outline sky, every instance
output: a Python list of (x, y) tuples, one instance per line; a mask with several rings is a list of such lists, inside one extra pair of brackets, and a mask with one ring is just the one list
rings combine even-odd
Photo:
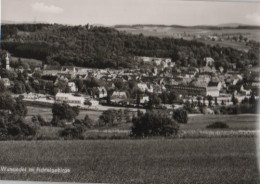
[(1, 17), (2, 21), (27, 22), (33, 22), (56, 23), (73, 25), (98, 24), (106, 25), (131, 24), (154, 24), (177, 25), (185, 25), (189, 26), (194, 25), (216, 25), (228, 23), (237, 23), (255, 25), (260, 25), (260, 1), (242, 2), (242, 0), (227, 2), (223, 0), (208, 1), (184, 0), (2, 0)]

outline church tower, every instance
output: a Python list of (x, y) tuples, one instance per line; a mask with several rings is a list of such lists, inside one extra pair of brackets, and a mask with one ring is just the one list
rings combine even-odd
[(5, 64), (6, 66), (5, 65), (6, 70), (10, 70), (9, 61), (9, 57), (7, 52), (5, 60)]

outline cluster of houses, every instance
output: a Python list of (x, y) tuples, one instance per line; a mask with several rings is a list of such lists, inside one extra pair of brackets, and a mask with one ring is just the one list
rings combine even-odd
[[(175, 92), (185, 101), (196, 101), (198, 97), (205, 98), (209, 96), (213, 97), (220, 104), (230, 104), (233, 94), (240, 102), (245, 98), (249, 98), (253, 89), (260, 87), (260, 81), (259, 77), (251, 78), (250, 79), (235, 70), (235, 64), (233, 70), (224, 72), (224, 69), (220, 66), (217, 70), (214, 66), (214, 59), (210, 57), (204, 58), (205, 65), (199, 68), (193, 67), (176, 67), (174, 62), (169, 58), (141, 57), (135, 57), (136, 61), (141, 62), (145, 64), (149, 64), (150, 67), (134, 69), (97, 69), (69, 66), (62, 66), (44, 65), (43, 68), (35, 68), (34, 73), (39, 72), (42, 80), (50, 82), (57, 86), (60, 80), (64, 81), (66, 84), (67, 91), (62, 90), (58, 90), (56, 95), (53, 101), (64, 101), (70, 104), (79, 106), (90, 105), (96, 105), (108, 98), (108, 88), (113, 91), (110, 95), (110, 100), (115, 103), (119, 104), (123, 102), (129, 104), (135, 104), (136, 100), (130, 97), (128, 90), (117, 89), (115, 85), (116, 81), (120, 80), (125, 85), (132, 81), (134, 81), (140, 93), (140, 103), (144, 104), (148, 103), (150, 94), (155, 94), (159, 95), (165, 92), (166, 93)], [(93, 86), (87, 89), (88, 94), (81, 94), (75, 81), (77, 79), (83, 80), (91, 79), (89, 78), (101, 80), (105, 85)], [(35, 99), (43, 98), (36, 94), (24, 94), (25, 99)], [(6, 87), (12, 86), (12, 82), (7, 78), (1, 78), (1, 79)], [(7, 54), (8, 66), (4, 66), (10, 71), (9, 63), (9, 59)], [(33, 78), (33, 73), (27, 75)]]

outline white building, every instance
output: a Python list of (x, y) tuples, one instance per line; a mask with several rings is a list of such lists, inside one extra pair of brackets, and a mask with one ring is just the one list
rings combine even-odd
[(127, 97), (127, 96), (126, 92), (114, 91), (111, 96), (113, 98), (126, 99)]
[(150, 93), (153, 93), (153, 86), (145, 83), (138, 83), (137, 86), (141, 92), (146, 92), (146, 91)]
[(149, 96), (144, 96), (140, 98), (140, 103), (143, 104), (144, 104), (149, 102)]
[(74, 96), (74, 95), (67, 93), (57, 93), (55, 97), (56, 101), (65, 102), (71, 105), (83, 105), (85, 101), (85, 98), (83, 97)]
[(9, 78), (0, 78), (1, 81), (3, 81), (5, 87), (10, 87), (11, 85)]
[(68, 86), (71, 92), (77, 92), (78, 90), (78, 88), (77, 88), (75, 83), (73, 82), (68, 82)]
[(221, 82), (209, 82), (207, 87), (206, 90), (206, 96), (219, 97), (220, 91), (222, 84), (221, 86)]
[(6, 61), (6, 67), (5, 65), (6, 69), (6, 70), (10, 70), (9, 59), (8, 52), (5, 59)]

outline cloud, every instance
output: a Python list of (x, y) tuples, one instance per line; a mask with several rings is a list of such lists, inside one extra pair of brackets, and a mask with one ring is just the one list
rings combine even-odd
[(33, 4), (32, 7), (33, 10), (39, 12), (45, 13), (49, 13), (58, 14), (63, 12), (63, 9), (60, 7), (53, 5), (46, 5), (45, 3), (41, 2), (37, 2)]
[(260, 14), (255, 12), (255, 13), (250, 14), (246, 15), (246, 18), (250, 21), (255, 23), (260, 24)]

